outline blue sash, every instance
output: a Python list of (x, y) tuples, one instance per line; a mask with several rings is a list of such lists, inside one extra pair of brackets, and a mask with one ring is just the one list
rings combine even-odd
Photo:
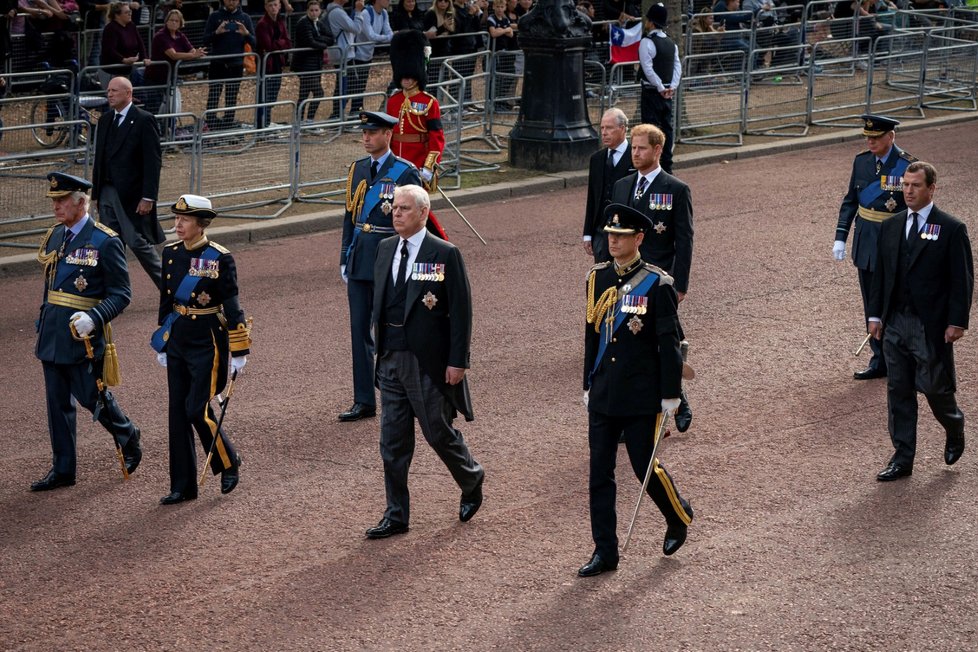
[(588, 378), (588, 385), (591, 386), (591, 380), (599, 367), (605, 353), (612, 334), (619, 328), (624, 321), (626, 313), (621, 311), (625, 296), (629, 294), (645, 295), (652, 286), (660, 278), (657, 273), (649, 271), (646, 277), (635, 287), (628, 293), (619, 298), (615, 306), (616, 316), (612, 327), (609, 334), (608, 329), (607, 322), (603, 320), (601, 328), (599, 349), (592, 369)]
[[(875, 178), (872, 184), (863, 189), (859, 194), (859, 204), (865, 208), (870, 208), (873, 202), (883, 194), (883, 190), (881, 184), (882, 173)], [(885, 176), (902, 176), (911, 162), (898, 155), (898, 160), (892, 171)]]
[[(369, 188), (364, 197), (364, 202), (358, 215), (352, 216), (355, 226), (354, 232), (347, 250), (347, 267), (350, 268), (350, 261), (356, 241), (362, 229), (360, 225), (366, 222), (372, 211), (382, 199), (380, 195), (382, 186), (380, 182), (382, 178), (390, 178), (395, 182), (406, 171), (411, 167), (410, 163), (395, 157), (392, 153), (393, 162), (390, 168), (385, 172), (385, 176), (377, 180), (374, 185)], [(360, 220), (356, 219), (360, 216), (364, 217)]]
[[(151, 336), (151, 347), (160, 354), (165, 351), (173, 323), (181, 315), (174, 311), (167, 315), (162, 324)], [(174, 302), (181, 304), (188, 304), (194, 289), (202, 277), (192, 275), (188, 273), (181, 282), (174, 296)], [(219, 257), (220, 253), (215, 247), (207, 247), (199, 258), (206, 260), (214, 260)]]

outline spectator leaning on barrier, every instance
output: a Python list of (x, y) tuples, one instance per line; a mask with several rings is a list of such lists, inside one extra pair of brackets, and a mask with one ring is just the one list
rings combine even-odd
[(749, 34), (745, 35), (743, 30), (750, 30), (752, 21), (752, 13), (739, 11), (741, 5), (740, 0), (718, 0), (713, 7), (713, 13), (722, 15), (715, 16), (715, 20), (725, 33), (721, 42), (721, 48), (725, 51), (739, 50), (747, 54), (752, 50), (749, 42)]
[(424, 31), (424, 13), (417, 7), (417, 0), (403, 0), (392, 9), (390, 18), (391, 26), (394, 31), (413, 30)]
[[(758, 22), (757, 45), (761, 49), (797, 46), (801, 43), (801, 33), (797, 28), (784, 26), (782, 18), (783, 11), (776, 8), (777, 3), (772, 0), (744, 0), (744, 9), (750, 11)], [(770, 54), (770, 64), (777, 66), (791, 65), (802, 61), (803, 53), (788, 50)]]
[[(194, 48), (185, 34), (181, 31), (185, 23), (182, 13), (175, 9), (168, 12), (163, 27), (154, 35), (152, 43), (152, 57), (153, 65), (147, 68), (145, 77), (148, 85), (153, 86), (159, 86), (167, 83), (169, 67), (170, 79), (175, 73), (175, 62), (183, 60), (193, 60), (198, 59), (206, 55), (206, 50), (202, 48)], [(172, 110), (177, 113), (180, 109), (179, 103), (180, 89), (174, 85), (175, 93), (175, 104)], [(149, 108), (154, 111), (160, 106), (160, 102), (147, 101)]]
[(292, 71), (299, 74), (299, 94), (297, 100), (299, 107), (299, 123), (314, 121), (319, 105), (319, 101), (311, 101), (303, 108), (302, 104), (308, 97), (321, 98), (324, 94), (321, 82), (321, 73), (324, 53), (331, 45), (324, 32), (329, 28), (320, 22), (320, 18), (322, 10), (319, 0), (308, 0), (306, 14), (297, 23), (295, 29), (295, 44), (297, 48), (311, 48), (312, 52), (296, 52), (293, 57)]
[(130, 77), (134, 85), (142, 85), (144, 74), (142, 70), (132, 70), (132, 64), (142, 62), (148, 66), (150, 62), (145, 45), (132, 19), (132, 8), (128, 3), (114, 2), (109, 7), (109, 20), (102, 32), (100, 66), (114, 66), (103, 72), (106, 79), (118, 75)]
[[(32, 68), (39, 61), (46, 61), (53, 67), (68, 67), (73, 59), (77, 59), (75, 40), (69, 32), (77, 27), (73, 15), (79, 10), (75, 0), (31, 0), (27, 5), (33, 4), (34, 12), (26, 11), (32, 16), (25, 22), (25, 43)], [(22, 3), (21, 8), (27, 10)], [(42, 34), (50, 34), (47, 38)]]
[(495, 88), (493, 95), (497, 100), (495, 106), (496, 110), (508, 110), (514, 107), (513, 97), (517, 80), (512, 76), (515, 72), (515, 58), (513, 51), (519, 50), (512, 22), (506, 14), (506, 0), (493, 0), (493, 13), (487, 18), (487, 29), (491, 38), (497, 76), (494, 80)]
[(434, 0), (433, 4), (424, 17), (424, 31), (431, 44), (433, 58), (446, 57), (451, 53), (451, 43), (450, 38), (456, 31), (456, 20), (454, 8), (450, 0)]
[[(282, 81), (281, 75), (286, 61), (286, 54), (268, 54), (272, 52), (291, 49), (292, 45), (284, 16), (281, 12), (282, 6), (280, 0), (264, 0), (265, 13), (256, 26), (257, 53), (263, 57), (267, 56), (264, 72), (267, 76), (262, 79), (261, 103), (277, 102)], [(257, 110), (257, 128), (268, 126), (271, 112), (263, 107)]]
[[(480, 50), (481, 40), (476, 34), (480, 31), (480, 11), (474, 0), (454, 0), (456, 36), (451, 39), (450, 50), (452, 56), (465, 55), (470, 55)], [(475, 58), (469, 58), (452, 63), (456, 71), (464, 77), (468, 78), (474, 75), (476, 63)], [(466, 83), (464, 101), (466, 105), (465, 110), (471, 112), (482, 112), (485, 108), (478, 104), (472, 103), (472, 92), (473, 80), (469, 79)]]
[[(204, 42), (212, 55), (231, 55), (244, 53), (246, 44), (253, 48), (256, 47), (253, 24), (250, 17), (239, 8), (240, 0), (223, 0), (223, 7), (214, 12), (209, 16), (205, 27)], [(220, 122), (213, 113), (206, 116), (209, 128), (230, 128), (234, 126), (235, 112), (243, 69), (243, 57), (234, 57), (210, 61), (209, 74), (210, 81), (206, 109), (210, 111), (216, 109), (223, 89), (225, 96), (225, 111)]]
[[(368, 5), (361, 13), (364, 28), (356, 48), (355, 61), (359, 64), (368, 64), (373, 61), (377, 44), (390, 44), (393, 34), (388, 13), (390, 0), (368, 0)], [(369, 76), (369, 68), (361, 71), (359, 78), (360, 85), (356, 92), (364, 92)], [(353, 102), (353, 111), (360, 111), (363, 107), (363, 97), (356, 97)], [(382, 49), (387, 50), (386, 46)]]
[[(345, 63), (355, 65), (356, 48), (355, 44), (359, 35), (364, 32), (364, 20), (362, 16), (364, 5), (364, 0), (356, 0), (352, 6), (353, 12), (352, 17), (344, 7), (344, 0), (336, 0), (325, 7), (325, 15), (324, 20), (327, 24), (336, 43), (336, 49), (343, 60), (330, 61), (332, 65), (341, 66)], [(360, 79), (361, 71), (354, 67), (347, 70), (344, 75), (338, 73), (338, 81), (336, 95), (344, 95), (356, 93), (358, 88), (362, 88)], [(333, 103), (332, 117), (338, 119), (341, 115), (341, 110), (347, 105), (347, 100), (336, 99)]]

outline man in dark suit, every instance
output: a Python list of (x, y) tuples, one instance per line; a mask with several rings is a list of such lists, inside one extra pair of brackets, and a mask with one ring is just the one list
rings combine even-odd
[(484, 470), (474, 459), (452, 419), (460, 412), (467, 421), (474, 420), (465, 372), (469, 366), (472, 313), (470, 288), (462, 256), (456, 247), (428, 233), (425, 227), (430, 204), (426, 190), (416, 186), (403, 186), (394, 191), (393, 225), (399, 237), (386, 238), (378, 248), (374, 270), (373, 323), (376, 329), (378, 350), (376, 377), (382, 400), (381, 449), (385, 475), (387, 507), (379, 524), (365, 532), (368, 538), (383, 538), (408, 531), (410, 513), (407, 480), (415, 445), (415, 418), (425, 438), (440, 457), (462, 491), (458, 518), (463, 522), (470, 520), (482, 505)]
[(154, 245), (164, 242), (165, 237), (157, 218), (156, 207), (162, 161), (159, 132), (153, 115), (135, 106), (132, 101), (132, 84), (125, 77), (116, 77), (109, 81), (107, 96), (111, 109), (101, 116), (97, 127), (93, 183), (101, 222), (120, 234), (122, 240), (133, 252), (146, 272), (157, 286), (161, 287), (161, 258)]
[[(596, 264), (588, 275), (585, 338), (584, 401), (588, 410), (590, 463), (589, 487), (591, 526), (595, 549), (590, 561), (577, 572), (585, 578), (618, 568), (615, 470), (620, 432), (624, 432), (624, 440), (634, 474), (643, 482), (652, 459), (657, 422), (679, 407), (682, 364), (679, 321), (676, 312), (678, 302), (672, 279), (664, 270), (646, 262), (640, 254), (641, 243), (654, 224), (641, 212), (620, 203), (608, 206), (606, 227), (613, 261)], [(683, 545), (693, 514), (690, 504), (682, 498), (666, 470), (656, 461), (647, 491), (668, 522), (663, 545), (663, 553), (670, 556)]]
[(617, 108), (612, 108), (605, 112), (600, 123), (600, 130), (603, 147), (590, 158), (588, 185), (583, 234), (584, 250), (593, 257), (596, 263), (611, 260), (607, 248), (607, 234), (603, 232), (604, 210), (611, 201), (612, 190), (617, 181), (635, 171), (632, 165), (631, 149), (626, 139), (628, 120), (624, 112)]
[(912, 475), (916, 446), (917, 412), (917, 390), (924, 394), (934, 415), (946, 432), (944, 459), (947, 465), (953, 465), (964, 452), (964, 416), (955, 401), (956, 382), (952, 346), (967, 331), (973, 294), (974, 274), (971, 247), (965, 224), (933, 205), (937, 174), (933, 166), (923, 162), (913, 162), (903, 172), (902, 189), (908, 210), (882, 223), (878, 245), (877, 262), (869, 297), (869, 329), (873, 337), (881, 341), (888, 372), (888, 425), (895, 452), (885, 469), (876, 476), (878, 481), (889, 481)]
[[(632, 159), (636, 172), (625, 177), (616, 183), (612, 193), (612, 202), (636, 208), (652, 221), (654, 227), (645, 235), (641, 245), (642, 259), (661, 268), (672, 276), (679, 303), (683, 301), (688, 290), (693, 244), (693, 214), (690, 189), (687, 185), (661, 168), (659, 163), (665, 142), (665, 134), (655, 125), (641, 124), (633, 128), (631, 134), (631, 147)], [(676, 413), (676, 429), (684, 433), (689, 427), (693, 416), (684, 391), (681, 396), (682, 402)]]
[[(885, 116), (863, 115), (864, 127), (863, 131), (868, 148), (855, 157), (847, 193), (840, 208), (833, 249), (835, 260), (845, 261), (845, 245), (852, 223), (856, 222), (852, 247), (852, 260), (857, 269), (864, 310), (864, 318), (869, 319), (868, 297), (874, 271), (877, 265), (877, 251), (881, 224), (906, 209), (899, 179), (910, 163), (918, 159), (895, 145), (895, 129), (899, 122)], [(870, 338), (872, 356), (866, 368), (853, 374), (855, 380), (865, 380), (885, 377), (887, 373), (881, 341)]]
[(354, 391), (354, 404), (337, 418), (342, 421), (352, 421), (376, 415), (376, 404), (374, 382), (374, 343), (371, 335), (370, 322), (374, 293), (374, 264), (378, 244), (385, 238), (394, 234), (391, 218), (395, 187), (403, 185), (421, 185), (419, 172), (411, 163), (393, 154), (390, 149), (393, 128), (398, 119), (382, 112), (360, 112), (363, 145), (369, 156), (352, 163), (348, 177), (346, 212), (344, 217), (340, 263), (341, 276), (347, 284), (350, 310)]
[[(52, 468), (44, 478), (31, 484), (31, 491), (43, 491), (74, 485), (76, 477), (76, 401), (81, 403), (113, 437), (129, 474), (134, 472), (141, 461), (140, 432), (123, 412), (104, 383), (112, 382), (118, 368), (114, 360), (110, 323), (131, 301), (131, 291), (123, 244), (112, 230), (94, 221), (88, 214), (91, 184), (84, 179), (61, 173), (50, 173), (48, 194), (53, 200), (55, 216), (59, 223), (48, 230), (38, 252), (38, 259), (44, 266), (45, 277), (44, 298), (37, 324), (36, 356), (43, 364), (49, 430), (53, 454)], [(89, 338), (87, 343), (75, 338), (71, 330), (72, 325), (79, 338)]]

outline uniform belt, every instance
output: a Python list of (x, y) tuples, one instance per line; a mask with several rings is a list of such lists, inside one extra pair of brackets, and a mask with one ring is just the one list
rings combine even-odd
[(404, 324), (385, 323), (385, 326), (390, 327), (399, 328), (403, 328)]
[(425, 141), (425, 136), (421, 134), (398, 134), (394, 133), (392, 139), (394, 142), (407, 143), (420, 143)]
[(205, 315), (216, 314), (221, 311), (221, 307), (217, 306), (208, 308), (192, 308), (178, 304), (173, 305), (173, 311), (183, 316), (194, 315)]
[(357, 223), (355, 226), (366, 233), (374, 233), (390, 235), (395, 233), (394, 227), (387, 227), (379, 226), (368, 223)]
[(48, 292), (47, 303), (52, 305), (71, 308), (78, 310), (86, 310), (96, 307), (102, 299), (79, 296), (58, 290)]
[(859, 217), (866, 220), (879, 223), (892, 217), (895, 213), (892, 213), (870, 209), (859, 206), (857, 213)]

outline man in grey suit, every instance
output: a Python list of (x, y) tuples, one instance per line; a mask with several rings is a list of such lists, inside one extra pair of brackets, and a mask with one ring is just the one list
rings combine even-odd
[(470, 287), (462, 257), (457, 247), (428, 233), (425, 227), (430, 206), (428, 193), (417, 185), (396, 188), (393, 207), (393, 226), (399, 236), (388, 238), (379, 244), (374, 269), (374, 300), (372, 316), (378, 349), (376, 381), (381, 393), (381, 454), (384, 466), (387, 507), (378, 525), (365, 531), (368, 538), (377, 539), (407, 532), (409, 524), (408, 472), (415, 447), (415, 418), (420, 425), (423, 435), (441, 459), (462, 491), (459, 512), (461, 522), (469, 521), (482, 505), (484, 470), (472, 456), (460, 432), (452, 424), (458, 412), (469, 422), (474, 419), (465, 372), (469, 366), (472, 313)]
[(888, 423), (894, 453), (885, 469), (877, 475), (877, 481), (892, 481), (912, 474), (916, 447), (917, 413), (917, 391), (923, 392), (934, 415), (946, 432), (944, 462), (953, 465), (965, 451), (964, 416), (955, 401), (956, 383), (952, 344), (963, 336), (968, 327), (974, 284), (972, 251), (965, 224), (934, 206), (937, 174), (933, 166), (923, 162), (912, 162), (903, 173), (902, 188), (907, 210), (883, 222), (880, 229), (876, 267), (869, 296), (869, 332), (877, 340), (882, 339), (882, 349), (888, 372)]

